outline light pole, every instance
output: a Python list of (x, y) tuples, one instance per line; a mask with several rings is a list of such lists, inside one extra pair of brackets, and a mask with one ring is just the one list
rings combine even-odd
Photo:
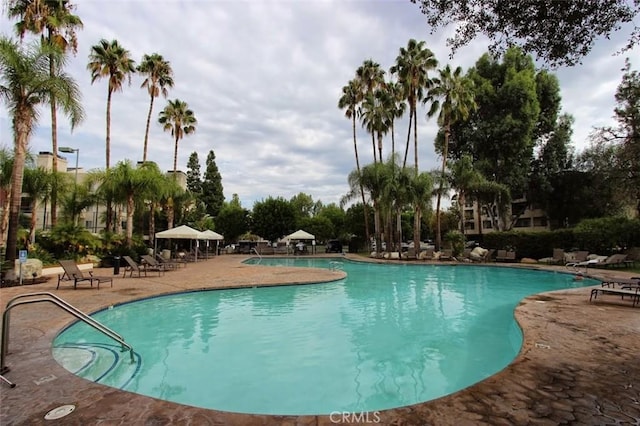
[(78, 215), (75, 214), (75, 204), (77, 200), (77, 196), (78, 174), (79, 148), (63, 147), (59, 147), (59, 151), (63, 153), (75, 153), (76, 155), (75, 171), (74, 186), (74, 225), (77, 225), (77, 219)]

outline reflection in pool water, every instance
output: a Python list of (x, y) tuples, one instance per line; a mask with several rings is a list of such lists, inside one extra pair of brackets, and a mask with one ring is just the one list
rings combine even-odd
[[(328, 414), (335, 411), (372, 411), (413, 404), (449, 394), (484, 379), (505, 367), (518, 353), (523, 338), (513, 316), (516, 305), (524, 296), (543, 291), (594, 284), (587, 280), (577, 282), (568, 274), (506, 268), (464, 265), (386, 265), (341, 261), (340, 267), (348, 274), (346, 279), (326, 284), (193, 292), (157, 297), (122, 305), (95, 314), (96, 319), (122, 334), (139, 355), (140, 364), (132, 366), (119, 352), (104, 349), (113, 343), (80, 322), (67, 329), (54, 341), (54, 355), (60, 363), (81, 376), (130, 391), (190, 405), (235, 412), (274, 414)], [(334, 259), (261, 259), (261, 264), (336, 267)]]

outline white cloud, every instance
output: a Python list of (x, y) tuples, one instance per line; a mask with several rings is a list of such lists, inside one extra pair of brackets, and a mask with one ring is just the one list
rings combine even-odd
[[(197, 131), (179, 142), (178, 168), (185, 169), (189, 155), (197, 150), (202, 167), (210, 149), (215, 152), (227, 200), (236, 192), (246, 207), (269, 196), (290, 198), (301, 190), (326, 203), (338, 201), (347, 191), (347, 175), (355, 166), (350, 122), (336, 106), (342, 88), (354, 75), (356, 68), (370, 57), (387, 70), (410, 38), (425, 40), (440, 62), (468, 68), (486, 51), (487, 40), (479, 39), (459, 50), (452, 60), (444, 41), (451, 31), (445, 30), (431, 35), (417, 6), (407, 1), (348, 2), (335, 0), (291, 1), (141, 1), (79, 1), (76, 12), (85, 23), (79, 34), (79, 51), (67, 68), (81, 86), (87, 120), (71, 134), (68, 123), (60, 117), (60, 145), (80, 147), (80, 164), (87, 169), (105, 167), (105, 114), (107, 89), (105, 80), (91, 84), (86, 65), (91, 46), (101, 39), (117, 39), (138, 62), (144, 53), (159, 53), (172, 63), (176, 83), (168, 98), (185, 100), (198, 117)], [(576, 116), (574, 143), (581, 149), (592, 126), (610, 124), (614, 101), (613, 96), (620, 79), (624, 56), (610, 56), (619, 47), (613, 41), (599, 45), (580, 67), (556, 70), (561, 83), (564, 111)], [(112, 96), (112, 164), (123, 159), (140, 160), (149, 101), (147, 91), (140, 88), (142, 77), (134, 76), (131, 84)], [(158, 97), (155, 102), (150, 133), (149, 157), (167, 171), (173, 167), (174, 139), (157, 124), (157, 117), (167, 100)], [(420, 166), (427, 171), (440, 163), (433, 150), (436, 123), (426, 121), (424, 110), (420, 112)], [(45, 109), (30, 145), (34, 152), (50, 150), (50, 120)], [(370, 137), (358, 126), (358, 146), (362, 165), (372, 161)], [(0, 144), (11, 146), (10, 124), (5, 108), (0, 110)], [(396, 150), (404, 152), (407, 124), (405, 119), (396, 126)], [(0, 34), (12, 33), (12, 23), (0, 17)], [(388, 155), (391, 143), (387, 137), (384, 149)], [(413, 145), (408, 158), (413, 163)]]

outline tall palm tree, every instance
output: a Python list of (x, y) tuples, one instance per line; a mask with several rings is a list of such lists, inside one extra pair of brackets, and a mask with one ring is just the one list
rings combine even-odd
[(414, 147), (415, 167), (416, 175), (418, 172), (418, 149), (417, 126), (417, 102), (423, 99), (424, 90), (429, 84), (428, 72), (437, 67), (438, 63), (432, 51), (426, 48), (424, 40), (419, 42), (413, 39), (410, 39), (406, 48), (401, 48), (395, 64), (390, 69), (391, 73), (397, 75), (398, 81), (402, 86), (405, 95), (409, 105), (409, 125), (403, 166), (407, 166), (406, 165), (411, 133), (411, 127), (413, 123)]
[[(342, 88), (342, 95), (339, 100), (338, 107), (345, 110), (345, 117), (352, 121), (352, 129), (356, 168), (358, 175), (361, 173), (356, 136), (356, 120), (358, 112), (359, 97), (360, 95), (359, 80), (355, 79), (350, 81), (347, 85)], [(360, 182), (359, 187), (363, 205), (364, 215), (365, 233), (367, 244), (369, 244), (370, 238), (368, 210), (363, 187)]]
[(111, 104), (112, 96), (113, 92), (122, 90), (123, 84), (126, 80), (130, 83), (132, 74), (135, 73), (135, 62), (131, 57), (130, 52), (122, 47), (117, 40), (108, 41), (102, 38), (98, 44), (91, 47), (87, 68), (91, 73), (91, 83), (103, 78), (108, 78), (108, 86), (106, 116), (106, 169), (110, 169), (110, 138)]
[[(15, 26), (16, 31), (22, 40), (26, 32), (41, 34), (41, 41), (57, 48), (64, 54), (68, 52), (77, 53), (77, 39), (76, 30), (84, 27), (81, 19), (73, 13), (75, 6), (68, 0), (8, 0), (8, 17), (19, 19)], [(58, 158), (56, 154), (58, 150), (57, 125), (57, 109), (55, 96), (50, 97), (52, 153), (53, 151), (52, 164), (54, 172), (58, 170)], [(52, 188), (51, 199), (51, 221), (54, 226), (57, 221), (57, 195), (56, 188)], [(49, 62), (49, 71), (51, 78), (56, 75), (55, 62), (51, 56)]]
[(382, 150), (383, 146), (382, 141), (383, 136), (390, 130), (391, 116), (392, 112), (385, 103), (385, 92), (381, 89), (377, 89), (372, 93), (366, 95), (362, 103), (361, 112), (363, 126), (369, 132), (377, 138), (377, 146), (379, 162), (382, 162)]
[(159, 123), (163, 125), (163, 130), (170, 132), (175, 139), (174, 158), (173, 172), (175, 177), (177, 170), (178, 143), (184, 136), (195, 132), (196, 128), (197, 120), (192, 110), (188, 109), (188, 104), (178, 99), (173, 100), (169, 100), (167, 106), (160, 112), (159, 119)]
[(432, 102), (427, 116), (431, 117), (438, 113), (438, 123), (444, 132), (443, 156), (441, 172), (442, 176), (439, 182), (440, 187), (437, 194), (436, 211), (436, 250), (440, 249), (441, 237), (440, 207), (448, 154), (448, 146), (452, 123), (465, 120), (469, 117), (470, 111), (476, 108), (472, 80), (463, 76), (461, 67), (457, 67), (452, 73), (451, 68), (448, 64), (444, 69), (439, 70), (439, 77), (433, 80), (432, 85), (429, 89), (425, 102)]
[[(381, 68), (379, 64), (370, 59), (364, 61), (362, 65), (356, 70), (356, 80), (360, 89), (359, 96), (358, 95), (359, 102), (363, 102), (366, 96), (372, 96), (375, 90), (383, 86), (384, 84), (384, 77), (385, 71)], [(375, 163), (377, 161), (375, 137), (374, 133), (371, 134), (372, 139), (373, 157)], [(382, 161), (381, 157), (378, 161)]]
[(161, 55), (154, 53), (150, 55), (145, 54), (137, 70), (140, 74), (147, 75), (140, 88), (147, 88), (150, 96), (150, 102), (145, 131), (143, 154), (143, 162), (147, 162), (148, 137), (153, 106), (155, 98), (161, 95), (166, 98), (168, 94), (168, 89), (174, 86), (173, 76), (173, 71), (169, 62), (164, 59)]
[(383, 103), (389, 112), (390, 128), (392, 145), (391, 150), (391, 155), (395, 156), (396, 151), (395, 144), (395, 122), (396, 118), (401, 118), (404, 114), (406, 110), (406, 105), (403, 86), (398, 82), (389, 81), (385, 83), (384, 89)]
[[(54, 96), (65, 114), (69, 116), (73, 128), (83, 119), (83, 110), (80, 103), (80, 92), (74, 80), (69, 76), (60, 71), (64, 62), (64, 55), (47, 45), (34, 46), (27, 50), (23, 50), (13, 41), (6, 38), (0, 38), (0, 98), (6, 103), (11, 117), (14, 136), (14, 162), (11, 179), (10, 208), (7, 241), (7, 260), (15, 260), (17, 252), (17, 236), (25, 162), (29, 140), (38, 117), (37, 106), (50, 102), (50, 97)], [(49, 62), (52, 57), (56, 63), (56, 75), (52, 77), (49, 73)]]

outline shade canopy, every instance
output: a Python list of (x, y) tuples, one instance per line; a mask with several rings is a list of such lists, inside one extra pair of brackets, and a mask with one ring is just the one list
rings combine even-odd
[(182, 225), (177, 227), (167, 230), (159, 232), (155, 234), (155, 238), (176, 239), (201, 239), (201, 232), (186, 225)]
[(199, 239), (206, 240), (224, 240), (223, 236), (211, 230), (207, 230), (200, 232), (200, 234)]
[(285, 237), (285, 240), (315, 240), (315, 236), (303, 230), (299, 230)]

